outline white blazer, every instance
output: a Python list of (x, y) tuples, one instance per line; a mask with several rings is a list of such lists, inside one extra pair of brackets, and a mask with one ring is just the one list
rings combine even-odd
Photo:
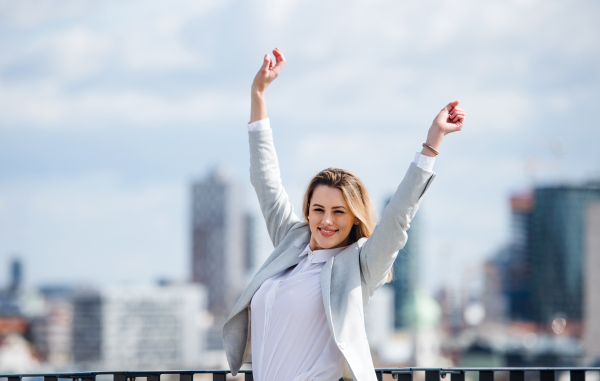
[[(377, 381), (364, 325), (364, 309), (375, 290), (384, 284), (399, 250), (403, 248), (407, 240), (407, 231), (425, 192), (436, 175), (411, 163), (405, 176), (383, 214), (381, 220), (370, 237), (361, 239), (327, 261), (320, 275), (323, 302), (330, 330), (347, 363), (344, 380)], [(256, 191), (269, 234), (275, 248), (249, 284), (234, 307), (224, 326), (222, 335), (225, 351), (232, 374), (236, 375), (244, 362), (251, 362), (250, 312), (249, 307), (252, 297), (264, 281), (284, 270), (299, 263), (299, 255), (309, 242), (311, 235), (309, 226), (295, 215), (287, 194), (282, 186), (277, 156), (274, 147), (271, 129), (249, 132), (251, 181)]]

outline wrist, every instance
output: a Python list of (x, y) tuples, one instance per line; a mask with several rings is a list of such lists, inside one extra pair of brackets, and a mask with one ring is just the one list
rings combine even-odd
[(254, 94), (261, 96), (264, 96), (267, 86), (265, 86), (255, 82), (253, 82), (251, 88), (251, 92), (254, 96)]
[(429, 130), (428, 133), (427, 138), (425, 143), (430, 146), (436, 150), (440, 147), (442, 142), (445, 135), (442, 129), (434, 125), (432, 125)]
[(253, 86), (251, 90), (251, 96), (253, 97), (260, 98), (264, 98), (265, 93), (264, 89), (262, 90), (258, 89)]

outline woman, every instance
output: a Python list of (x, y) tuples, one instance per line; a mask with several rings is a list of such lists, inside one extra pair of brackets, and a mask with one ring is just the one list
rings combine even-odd
[(305, 194), (303, 209), (305, 221), (301, 221), (295, 214), (281, 183), (279, 169), (264, 99), (265, 89), (279, 74), (285, 63), (282, 51), (275, 49), (276, 66), (268, 54), (253, 82), (249, 131), (251, 166), (251, 178), (275, 249), (254, 277), (235, 306), (223, 328), (223, 342), (232, 374), (236, 374), (244, 362), (251, 362), (255, 381), (338, 380), (342, 375), (345, 380), (367, 381), (376, 379), (364, 326), (364, 307), (376, 289), (388, 281), (390, 272), (397, 253), (406, 243), (409, 224), (417, 210), (423, 195), (435, 176), (432, 171), (433, 161), (445, 135), (463, 128), (465, 111), (457, 108), (458, 102), (452, 102), (440, 111), (429, 130), (422, 152), (418, 153), (375, 229), (373, 208), (367, 192), (361, 180), (348, 171), (332, 168), (322, 171), (311, 182)]

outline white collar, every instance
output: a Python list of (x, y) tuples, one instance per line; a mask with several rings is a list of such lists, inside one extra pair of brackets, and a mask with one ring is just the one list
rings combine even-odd
[(304, 250), (299, 256), (307, 256), (308, 254), (312, 254), (310, 260), (311, 263), (315, 263), (326, 262), (329, 258), (333, 257), (348, 247), (348, 246), (341, 247), (329, 249), (324, 249), (311, 251), (309, 243)]

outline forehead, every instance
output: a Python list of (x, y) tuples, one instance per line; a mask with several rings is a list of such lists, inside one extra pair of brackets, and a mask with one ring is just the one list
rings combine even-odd
[(347, 207), (347, 204), (344, 198), (343, 194), (341, 190), (337, 188), (333, 188), (325, 185), (318, 185), (315, 189), (312, 195), (311, 205), (316, 203), (325, 206), (342, 206)]

